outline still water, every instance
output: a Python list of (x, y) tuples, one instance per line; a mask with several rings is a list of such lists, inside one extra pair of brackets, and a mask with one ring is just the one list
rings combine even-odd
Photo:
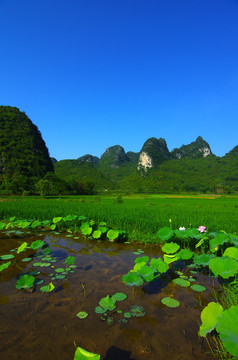
[[(140, 287), (131, 287), (124, 284), (120, 278), (134, 267), (135, 251), (139, 248), (145, 252), (140, 256), (158, 257), (162, 255), (158, 245), (120, 244), (91, 240), (68, 238), (61, 235), (44, 234), (37, 237), (28, 235), (23, 238), (13, 238), (0, 233), (0, 254), (11, 254), (10, 250), (16, 248), (24, 241), (30, 244), (37, 239), (42, 239), (50, 245), (51, 251), (50, 256), (56, 260), (49, 267), (41, 268), (32, 265), (40, 259), (36, 257), (41, 252), (29, 249), (19, 254), (14, 253), (13, 265), (0, 273), (0, 360), (54, 360), (70, 360), (74, 358), (75, 347), (79, 346), (91, 352), (100, 354), (102, 360), (212, 360), (205, 338), (199, 338), (198, 333), (201, 311), (213, 298), (214, 285), (205, 274), (193, 275), (197, 283), (208, 288), (204, 293), (197, 293), (189, 288), (183, 288), (172, 283), (173, 272), (169, 270), (167, 276)], [(110, 315), (114, 320), (110, 326), (95, 313), (95, 307), (99, 305), (100, 298), (122, 291), (128, 296), (126, 300), (116, 303), (117, 307)], [(43, 279), (45, 283), (28, 290), (17, 290), (15, 286), (19, 275), (39, 270), (38, 279)], [(74, 272), (68, 273), (65, 279), (51, 280), (52, 273), (55, 269), (65, 267), (64, 261), (70, 255), (76, 258)], [(126, 325), (118, 322), (133, 304), (143, 306), (146, 312), (145, 317), (131, 317)], [(173, 297), (181, 302), (179, 308), (168, 308), (161, 303), (161, 299), (166, 296)], [(55, 287), (52, 293), (41, 293), (40, 287), (52, 281)], [(84, 319), (79, 319), (76, 314), (81, 311), (86, 311), (89, 315)], [(25, 257), (33, 257), (28, 263), (22, 262)], [(189, 275), (187, 270), (182, 269), (185, 275)], [(122, 309), (122, 314), (116, 311)]]

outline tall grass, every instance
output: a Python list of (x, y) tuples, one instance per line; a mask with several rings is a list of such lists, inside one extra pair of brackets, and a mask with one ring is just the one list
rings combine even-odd
[(112, 228), (118, 228), (127, 232), (131, 240), (139, 241), (154, 242), (156, 239), (156, 233), (159, 228), (171, 225), (175, 229), (181, 226), (190, 227), (197, 227), (201, 225), (205, 225), (209, 231), (223, 230), (232, 233), (238, 233), (238, 227), (237, 223), (238, 213), (238, 197), (212, 197), (208, 198), (204, 197), (176, 197), (156, 195), (146, 195), (126, 196), (122, 197), (122, 202), (117, 202), (117, 196), (81, 196), (54, 198), (21, 197), (5, 198), (0, 199), (0, 219), (6, 219), (13, 216), (20, 218), (45, 220), (46, 219), (51, 219), (55, 216), (65, 216), (69, 214), (83, 215), (98, 222), (105, 221)]

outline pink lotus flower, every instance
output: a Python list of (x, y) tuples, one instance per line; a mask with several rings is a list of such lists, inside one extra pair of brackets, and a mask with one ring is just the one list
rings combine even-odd
[(202, 233), (206, 232), (206, 226), (201, 226), (197, 229), (201, 232), (199, 233)]

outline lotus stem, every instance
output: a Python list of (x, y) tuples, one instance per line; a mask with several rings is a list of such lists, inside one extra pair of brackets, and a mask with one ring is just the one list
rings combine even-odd
[(85, 298), (86, 296), (86, 290), (83, 283), (81, 284), (83, 289), (84, 295)]

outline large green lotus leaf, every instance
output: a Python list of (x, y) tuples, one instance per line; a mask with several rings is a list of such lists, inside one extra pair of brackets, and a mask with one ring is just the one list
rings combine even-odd
[(166, 253), (167, 254), (174, 254), (180, 247), (181, 246), (176, 243), (170, 242), (172, 243), (167, 243), (162, 247), (162, 251)]
[(17, 253), (18, 253), (22, 252), (26, 249), (28, 245), (27, 242), (22, 243), (19, 247), (18, 246)]
[(2, 222), (0, 222), (0, 231), (4, 229), (6, 226), (6, 224)]
[(180, 304), (181, 303), (177, 300), (169, 297), (166, 297), (162, 298), (161, 302), (168, 307), (175, 308), (179, 306)]
[(85, 235), (90, 235), (92, 232), (93, 228), (89, 226), (87, 227), (83, 227), (81, 230), (82, 234)]
[(25, 275), (20, 276), (18, 280), (17, 279), (16, 288), (19, 289), (27, 289), (32, 287), (35, 280), (34, 276), (25, 274)]
[(116, 298), (112, 297), (114, 296), (110, 297), (108, 294), (107, 296), (103, 298), (99, 301), (99, 305), (104, 309), (108, 310), (112, 310), (115, 309)]
[(198, 229), (193, 228), (191, 229), (187, 229), (189, 237), (192, 238), (197, 239), (195, 240), (200, 240), (203, 236)]
[(99, 230), (95, 230), (92, 235), (94, 239), (99, 239), (101, 236), (102, 232)]
[(134, 273), (133, 273), (129, 271), (127, 274), (122, 276), (122, 281), (126, 284), (130, 286), (139, 286), (143, 284), (143, 280), (138, 274)]
[(181, 239), (184, 239), (189, 237), (189, 230), (175, 230), (174, 232), (177, 237)]
[(164, 257), (164, 262), (167, 264), (169, 264), (178, 260), (179, 260), (179, 258), (178, 254), (168, 255), (170, 254), (164, 254), (163, 259)]
[(229, 238), (229, 243), (233, 243), (234, 245), (238, 246), (238, 235), (233, 234), (229, 234), (230, 240)]
[(211, 253), (212, 252), (218, 251), (217, 250), (219, 246), (220, 245), (224, 244), (224, 243), (229, 241), (229, 236), (228, 238), (227, 234), (221, 233), (219, 234), (217, 234), (214, 238), (209, 241), (210, 249)]
[(223, 254), (223, 256), (227, 256), (233, 258), (237, 260), (238, 258), (238, 248), (236, 247), (228, 247)]
[(30, 225), (32, 223), (29, 221), (24, 221), (18, 224), (19, 229), (20, 228), (24, 229)]
[(153, 280), (155, 276), (154, 277), (155, 270), (154, 268), (146, 265), (145, 265), (139, 269), (137, 273), (141, 276), (142, 276), (145, 281), (148, 282), (152, 281)]
[(95, 309), (95, 313), (99, 314), (103, 314), (108, 310), (101, 307), (102, 306), (97, 306)]
[(178, 278), (174, 279), (173, 278), (173, 283), (174, 283), (182, 287), (188, 287), (190, 286), (190, 282), (184, 279)]
[(156, 259), (157, 258), (152, 258), (150, 264), (150, 266), (154, 268), (157, 272), (161, 273), (161, 274), (166, 272), (169, 268), (169, 265), (167, 263), (163, 262), (164, 261), (160, 258)]
[(224, 311), (221, 315), (218, 320), (218, 325), (217, 323), (216, 329), (218, 332), (225, 348), (230, 354), (236, 357), (238, 356), (238, 306), (231, 306), (230, 308)]
[(194, 263), (198, 266), (205, 266), (209, 265), (209, 264), (211, 260), (214, 256), (215, 255), (211, 255), (203, 253), (204, 254), (199, 255), (195, 254), (194, 257)]
[(68, 215), (62, 219), (64, 220), (62, 221), (71, 221), (76, 219), (77, 217), (77, 215)]
[(136, 263), (133, 268), (133, 270), (131, 270), (132, 272), (139, 273), (139, 271), (142, 267), (146, 265), (146, 263), (144, 262), (138, 262), (140, 263)]
[(34, 250), (38, 250), (40, 248), (44, 245), (44, 241), (40, 240), (37, 240), (33, 242), (30, 246), (30, 248)]
[(31, 228), (33, 228), (33, 229), (41, 225), (41, 222), (37, 220), (36, 220), (31, 224)]
[(187, 249), (182, 249), (178, 252), (178, 256), (179, 256), (181, 260), (188, 260), (192, 258), (194, 254), (195, 253)]
[(113, 241), (118, 238), (119, 234), (119, 231), (115, 230), (112, 230), (112, 229), (107, 232), (107, 238), (110, 240), (108, 241)]
[(117, 301), (122, 301), (126, 299), (127, 297), (127, 295), (123, 293), (119, 292), (116, 293), (112, 295), (116, 300)]
[(75, 360), (89, 360), (87, 359), (96, 360), (100, 360), (100, 356), (99, 354), (95, 354), (87, 351), (82, 348), (78, 347), (75, 352), (74, 359)]
[(202, 325), (201, 323), (201, 326), (200, 324), (199, 335), (204, 337), (215, 328), (218, 322), (219, 315), (220, 316), (223, 312), (223, 307), (218, 303), (210, 302), (203, 310), (201, 314)]
[(234, 276), (238, 271), (238, 262), (235, 260), (231, 258), (227, 257), (216, 257), (210, 260), (209, 266), (210, 270), (217, 276), (219, 275), (224, 278), (227, 279), (230, 277)]
[(160, 240), (165, 241), (169, 240), (173, 235), (174, 233), (172, 229), (167, 227), (166, 227), (159, 229), (159, 231), (157, 232), (157, 236)]
[(1, 265), (0, 266), (0, 272), (4, 270), (5, 269), (6, 269), (10, 266), (11, 262), (11, 261), (4, 263)]
[(105, 234), (108, 230), (108, 228), (104, 226), (101, 226), (97, 229), (100, 230), (102, 234)]
[(149, 260), (149, 257), (147, 256), (143, 256), (141, 257), (137, 257), (135, 260), (136, 265), (137, 263), (141, 263), (142, 262), (146, 264)]
[(15, 257), (13, 254), (5, 254), (7, 255), (2, 255), (0, 256), (0, 260), (7, 260), (11, 259)]

